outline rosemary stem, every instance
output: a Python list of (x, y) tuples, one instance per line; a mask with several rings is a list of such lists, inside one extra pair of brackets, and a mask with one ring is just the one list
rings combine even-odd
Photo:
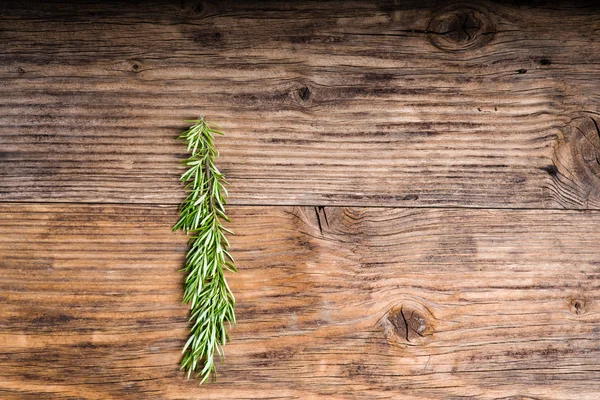
[(223, 227), (220, 218), (228, 220), (225, 211), (227, 192), (224, 186), (226, 182), (223, 176), (214, 165), (214, 161), (218, 154), (213, 142), (214, 134), (219, 132), (201, 117), (194, 125), (180, 135), (192, 154), (184, 163), (190, 168), (181, 177), (189, 193), (180, 206), (180, 218), (173, 230), (181, 229), (190, 235), (189, 249), (183, 270), (187, 272), (183, 301), (190, 304), (190, 336), (182, 352), (181, 369), (187, 371), (188, 379), (194, 372), (204, 382), (216, 371), (215, 362), (215, 351), (222, 356), (222, 347), (229, 339), (224, 325), (235, 323), (234, 305), (235, 300), (226, 281), (224, 269), (235, 271), (233, 260), (227, 251), (228, 243), (223, 231), (230, 232)]

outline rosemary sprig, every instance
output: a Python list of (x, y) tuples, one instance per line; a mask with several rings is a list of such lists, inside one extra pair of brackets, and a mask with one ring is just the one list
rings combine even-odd
[(187, 371), (188, 379), (195, 372), (203, 384), (209, 377), (213, 371), (216, 375), (215, 359), (215, 350), (222, 358), (224, 355), (222, 346), (229, 340), (225, 325), (235, 323), (234, 305), (235, 300), (223, 274), (225, 270), (236, 272), (234, 261), (228, 251), (229, 244), (224, 232), (233, 233), (222, 225), (221, 219), (229, 221), (225, 213), (225, 205), (228, 194), (224, 185), (228, 183), (214, 163), (219, 154), (214, 145), (214, 134), (223, 134), (215, 124), (210, 124), (201, 116), (199, 120), (188, 120), (184, 122), (195, 124), (178, 137), (187, 144), (187, 149), (192, 155), (181, 163), (189, 168), (180, 178), (189, 193), (179, 208), (180, 218), (172, 230), (181, 229), (190, 235), (189, 248), (182, 271), (187, 272), (183, 301), (191, 307), (190, 323), (191, 327), (190, 336), (182, 351), (181, 369)]

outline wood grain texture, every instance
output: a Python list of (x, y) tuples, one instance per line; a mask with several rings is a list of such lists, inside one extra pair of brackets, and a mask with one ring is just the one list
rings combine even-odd
[(228, 278), (237, 297), (238, 324), (233, 330), (225, 364), (219, 367), (219, 382), (200, 387), (178, 371), (178, 354), (186, 338), (187, 307), (180, 305), (182, 274), (178, 272), (185, 252), (185, 236), (168, 231), (176, 216), (175, 207), (0, 204), (0, 397), (8, 399), (142, 398), (181, 399), (231, 398), (438, 399), (464, 398), (495, 399), (596, 399), (599, 387), (600, 259), (599, 212), (591, 211), (342, 208), (338, 207), (233, 207), (230, 211), (237, 235), (231, 239), (240, 272)]
[(231, 203), (265, 205), (459, 206), (469, 207), (598, 209), (600, 205), (600, 154), (598, 81), (600, 77), (599, 8), (592, 2), (363, 2), (321, 1), (303, 2), (202, 2), (158, 1), (135, 3), (4, 1), (0, 9), (0, 201), (176, 204), (182, 198), (176, 164), (184, 155), (174, 137), (187, 126), (181, 120), (203, 114), (222, 125), (227, 135), (217, 141), (222, 153), (221, 167), (233, 184)]
[[(21, 0), (0, 3), (0, 399), (537, 399), (597, 399), (600, 392), (600, 127), (600, 8), (592, 1), (305, 1), (178, 1), (122, 2)], [(186, 155), (175, 137), (199, 112), (221, 125), (228, 135), (218, 138), (219, 166), (231, 182), (232, 251), (241, 272), (228, 278), (237, 299), (238, 320), (216, 383), (200, 387), (178, 371), (179, 355), (187, 336), (187, 307), (181, 304), (186, 237), (169, 229), (177, 219), (175, 205), (183, 198), (178, 162)]]

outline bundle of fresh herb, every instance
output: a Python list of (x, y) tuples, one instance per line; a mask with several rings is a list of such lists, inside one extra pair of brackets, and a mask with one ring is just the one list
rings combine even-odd
[(202, 116), (199, 120), (189, 120), (184, 122), (195, 124), (178, 137), (187, 144), (187, 149), (191, 156), (181, 162), (189, 168), (179, 179), (186, 184), (188, 195), (179, 208), (180, 218), (172, 230), (181, 229), (190, 235), (189, 248), (183, 270), (187, 273), (183, 301), (191, 307), (190, 323), (191, 327), (190, 337), (183, 349), (181, 369), (187, 371), (188, 378), (195, 372), (203, 384), (209, 377), (212, 372), (216, 373), (215, 360), (215, 351), (223, 358), (223, 345), (229, 340), (225, 324), (235, 324), (234, 306), (236, 302), (223, 274), (225, 270), (236, 272), (233, 259), (227, 250), (229, 243), (224, 232), (233, 233), (222, 225), (221, 220), (230, 221), (225, 212), (225, 205), (228, 194), (224, 185), (228, 183), (214, 163), (219, 154), (214, 145), (214, 134), (222, 134), (217, 125), (208, 123)]

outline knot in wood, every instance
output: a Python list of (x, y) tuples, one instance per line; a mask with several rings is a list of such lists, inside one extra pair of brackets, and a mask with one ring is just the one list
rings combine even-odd
[(201, 15), (206, 11), (207, 7), (204, 2), (198, 2), (192, 5), (192, 11), (194, 14)]
[(308, 86), (302, 86), (297, 92), (300, 99), (300, 100), (304, 102), (309, 100), (311, 96), (311, 92)]
[(490, 19), (484, 11), (471, 5), (455, 4), (441, 9), (439, 13), (431, 19), (426, 30), (430, 41), (434, 46), (442, 50), (451, 52), (477, 48), (483, 46), (488, 43), (496, 32), (494, 27)]
[(195, 1), (187, 2), (182, 2), (182, 9), (189, 12), (191, 14), (196, 18), (202, 17), (206, 17), (208, 15), (212, 15), (216, 14), (216, 6), (215, 2), (209, 1), (199, 1)]
[(562, 140), (558, 140), (554, 143), (553, 164), (558, 167), (556, 171), (548, 171), (553, 177), (568, 176), (568, 180), (554, 179), (560, 190), (563, 206), (573, 206), (600, 207), (600, 117), (594, 114), (586, 114), (575, 118), (562, 130), (563, 136)]
[(570, 310), (573, 314), (580, 315), (584, 314), (586, 311), (586, 304), (585, 299), (580, 298), (576, 298), (571, 300), (570, 305)]
[(142, 72), (143, 68), (143, 67), (142, 63), (138, 60), (134, 59), (130, 59), (130, 60), (125, 61), (123, 67), (129, 71), (131, 73), (137, 74), (138, 73)]
[(434, 328), (434, 317), (428, 309), (419, 303), (411, 302), (406, 302), (395, 306), (388, 312), (382, 322), (386, 336), (391, 343), (398, 344), (408, 344), (417, 345), (422, 344), (433, 334)]

